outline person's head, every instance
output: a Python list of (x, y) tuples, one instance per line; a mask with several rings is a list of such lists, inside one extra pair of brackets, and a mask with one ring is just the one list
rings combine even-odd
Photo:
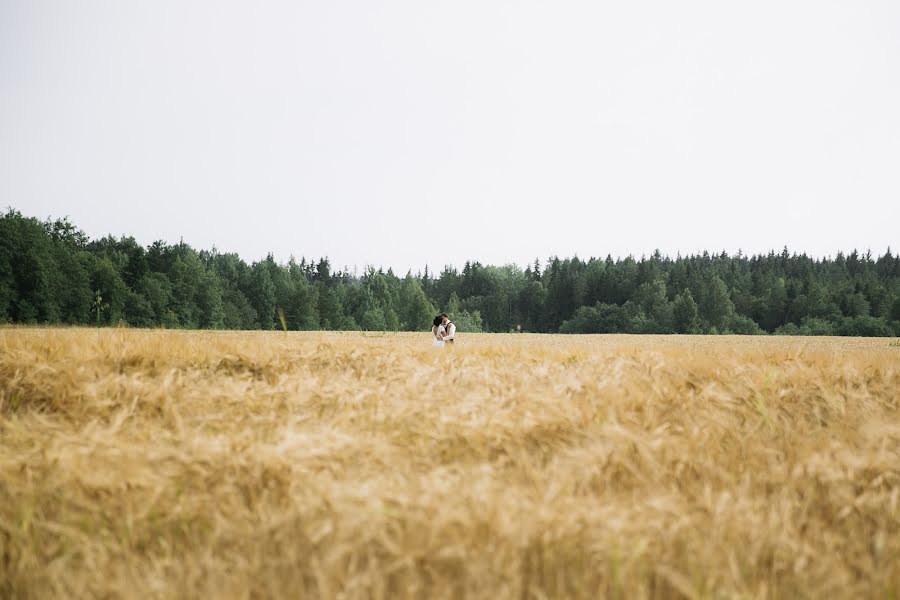
[(433, 321), (433, 326), (437, 327), (441, 325), (443, 321), (442, 317), (440, 316), (436, 316)]
[(439, 316), (439, 317), (442, 321), (442, 323), (445, 323), (449, 321), (450, 320), (448, 315), (445, 313), (441, 313)]

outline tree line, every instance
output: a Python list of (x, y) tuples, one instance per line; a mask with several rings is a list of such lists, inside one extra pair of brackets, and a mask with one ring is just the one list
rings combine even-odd
[(447, 265), (440, 273), (425, 271), (400, 277), (391, 270), (368, 268), (361, 274), (333, 269), (327, 258), (277, 263), (273, 256), (248, 264), (237, 255), (158, 241), (144, 248), (131, 237), (90, 239), (67, 219), (39, 220), (9, 208), (0, 218), (0, 322), (178, 328), (407, 331), (427, 330), (436, 312), (449, 312), (460, 331), (596, 333), (705, 333), (900, 336), (900, 258), (888, 250), (880, 257), (854, 252), (821, 259), (784, 251), (752, 256), (705, 253), (687, 257), (662, 256), (588, 259), (552, 257), (521, 269), (516, 265), (493, 266), (468, 261), (461, 270)]

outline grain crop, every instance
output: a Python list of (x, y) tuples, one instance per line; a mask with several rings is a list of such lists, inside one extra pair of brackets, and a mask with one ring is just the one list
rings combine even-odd
[(654, 336), (462, 335), (453, 348), (432, 349), (429, 334), (282, 333), (0, 328), (0, 597), (19, 598), (895, 598), (900, 596), (900, 353), (896, 339)]

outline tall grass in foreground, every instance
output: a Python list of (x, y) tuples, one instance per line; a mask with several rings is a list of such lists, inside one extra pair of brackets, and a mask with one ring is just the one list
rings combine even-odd
[(900, 586), (900, 351), (886, 340), (709, 337), (468, 335), (443, 352), (430, 348), (430, 335), (178, 332), (0, 329), (0, 597), (220, 598), (549, 598), (830, 598), (899, 597)]

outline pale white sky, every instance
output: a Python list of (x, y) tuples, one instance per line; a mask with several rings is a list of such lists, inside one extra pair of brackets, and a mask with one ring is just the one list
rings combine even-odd
[(399, 270), (479, 259), (485, 263), (530, 263), (535, 257), (696, 251), (793, 249), (823, 256), (840, 250), (900, 248), (900, 2), (859, 0), (656, 2), (374, 2), (70, 1), (4, 0), (0, 2), (0, 203), (38, 217), (68, 215), (91, 236), (130, 234), (146, 245), (157, 238), (239, 253), (245, 258), (329, 255), (336, 266), (372, 263)]

